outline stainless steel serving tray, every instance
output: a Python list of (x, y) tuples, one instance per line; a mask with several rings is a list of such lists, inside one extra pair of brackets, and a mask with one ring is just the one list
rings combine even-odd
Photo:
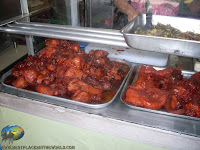
[[(200, 120), (200, 118), (194, 117), (183, 115), (176, 114), (168, 112), (167, 112), (164, 110), (154, 110), (141, 107), (140, 107), (133, 105), (125, 100), (126, 94), (127, 89), (130, 84), (131, 86), (131, 84), (136, 82), (139, 74), (139, 70), (141, 65), (139, 65), (135, 66), (135, 67), (131, 69), (130, 73), (126, 81), (126, 83), (125, 83), (120, 96), (120, 100), (127, 106), (133, 109), (139, 110), (141, 111), (145, 111), (151, 113), (156, 113), (164, 115), (179, 117), (184, 118), (198, 120)], [(182, 70), (182, 74), (184, 78), (188, 78), (194, 74), (195, 73), (197, 72), (189, 71)], [(157, 70), (161, 70), (166, 68), (158, 67), (153, 67)]]
[[(133, 31), (138, 27), (143, 27), (146, 23), (146, 15), (144, 14), (139, 14), (133, 21), (128, 24), (122, 29), (121, 28), (121, 32), (124, 36), (126, 42), (130, 47), (138, 49), (152, 51), (164, 53), (173, 54), (182, 56), (186, 56), (195, 58), (199, 58), (200, 56), (200, 41), (188, 40), (179, 39), (173, 38), (169, 38), (153, 36), (143, 35), (137, 34), (133, 34)], [(187, 18), (179, 17), (164, 16), (158, 15), (153, 15), (152, 18), (152, 24), (155, 25), (159, 22), (165, 25), (170, 24), (171, 26), (176, 28), (184, 32), (190, 31), (193, 32), (200, 34), (200, 20)]]
[(12, 74), (11, 70), (10, 70), (3, 75), (1, 79), (1, 84), (5, 87), (11, 90), (15, 90), (15, 94), (17, 92), (16, 96), (17, 95), (23, 95), (23, 97), (32, 98), (32, 99), (36, 98), (37, 100), (38, 96), (41, 100), (41, 98), (46, 99), (51, 99), (55, 100), (55, 105), (56, 103), (56, 101), (60, 101), (65, 102), (71, 104), (72, 104), (89, 108), (103, 108), (107, 106), (114, 101), (116, 97), (120, 91), (124, 84), (130, 72), (133, 67), (133, 65), (129, 62), (123, 59), (111, 59), (110, 57), (110, 60), (114, 60), (119, 62), (127, 64), (130, 68), (129, 72), (127, 74), (124, 79), (119, 88), (114, 96), (109, 102), (101, 104), (91, 104), (77, 101), (60, 97), (48, 95), (32, 91), (31, 91), (24, 89), (17, 88), (13, 86), (5, 84), (4, 82), (6, 78), (7, 77)]

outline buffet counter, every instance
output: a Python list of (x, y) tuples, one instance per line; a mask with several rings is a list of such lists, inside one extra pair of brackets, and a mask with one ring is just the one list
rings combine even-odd
[[(70, 126), (70, 131), (76, 132), (79, 130), (85, 130), (80, 132), (81, 133), (89, 138), (91, 138), (87, 132), (92, 132), (100, 135), (96, 135), (97, 140), (96, 143), (100, 149), (104, 148), (105, 149), (116, 145), (116, 140), (114, 143), (112, 140), (116, 138), (120, 141), (117, 142), (119, 147), (125, 146), (127, 150), (139, 145), (138, 149), (152, 149), (160, 149), (164, 148), (171, 149), (198, 149), (200, 144), (200, 128), (199, 130), (200, 123), (198, 119), (188, 119), (153, 113), (132, 109), (123, 104), (120, 99), (120, 94), (118, 94), (115, 100), (111, 104), (104, 108), (96, 109), (88, 108), (63, 102), (58, 102), (55, 104), (53, 100), (39, 99), (33, 97), (27, 99), (25, 95), (12, 95), (6, 93), (13, 92), (6, 90), (1, 84), (0, 101), (1, 111), (3, 123), (1, 128), (9, 124), (17, 124), (23, 127), (23, 124), (26, 124), (26, 120), (24, 116), (28, 115), (28, 118), (38, 118), (35, 120), (44, 120), (45, 117), (48, 121), (44, 121), (39, 128), (40, 131), (47, 126), (51, 126), (47, 122), (51, 120), (56, 121), (56, 123), (60, 122), (64, 126)], [(193, 60), (182, 57), (170, 56), (169, 60), (170, 66), (177, 65), (187, 70), (192, 68), (191, 62)], [(38, 134), (30, 135), (33, 127), (31, 122), (35, 122), (34, 119), (30, 119), (29, 127), (27, 124), (24, 128), (26, 136), (35, 136)], [(107, 148), (102, 145), (99, 145), (100, 141), (108, 136), (110, 136), (109, 140), (101, 142), (109, 144)], [(49, 134), (48, 136), (51, 140), (60, 135), (53, 135)], [(18, 113), (22, 113), (22, 119), (16, 117), (14, 116)], [(73, 138), (74, 134), (70, 134), (67, 138)], [(43, 143), (47, 143), (48, 140), (43, 139)], [(23, 143), (26, 138), (19, 140)], [(78, 140), (84, 142), (85, 138)], [(97, 139), (101, 134), (101, 139)], [(88, 143), (90, 148), (91, 144), (92, 143)], [(111, 140), (112, 141), (111, 143), (107, 142)], [(1, 144), (7, 144), (6, 142)], [(57, 126), (56, 128), (61, 129)], [(18, 144), (14, 142), (14, 144)]]
[[(31, 136), (32, 139), (36, 139), (37, 133), (33, 133), (33, 135), (30, 135), (31, 130), (35, 130), (31, 123), (36, 119), (40, 121), (44, 118), (65, 124), (66, 126), (70, 125), (74, 129), (70, 129), (76, 133), (77, 131), (76, 126), (79, 130), (86, 129), (79, 133), (85, 136), (85, 133), (90, 140), (91, 134), (86, 134), (93, 131), (100, 133), (104, 137), (111, 135), (111, 139), (119, 138), (123, 141), (119, 142), (124, 146), (124, 139), (128, 140), (125, 145), (126, 149), (131, 149), (138, 146), (138, 143), (140, 143), (138, 149), (144, 148), (151, 149), (160, 149), (164, 148), (171, 149), (198, 149), (200, 142), (199, 137), (191, 136), (174, 132), (153, 127), (138, 124), (138, 122), (143, 121), (148, 118), (152, 118), (148, 120), (152, 124), (162, 125), (164, 122), (166, 127), (171, 123), (171, 128), (175, 129), (178, 125), (180, 129), (180, 123), (178, 119), (170, 122), (165, 117), (160, 118), (160, 122), (157, 121), (158, 118), (153, 118), (144, 112), (138, 112), (134, 110), (129, 109), (120, 102), (118, 98), (108, 107), (103, 110), (91, 110), (79, 111), (75, 105), (73, 109), (53, 105), (24, 98), (0, 92), (0, 97), (1, 113), (3, 117), (3, 125), (14, 124), (18, 123), (25, 131), (25, 137), (18, 141), (22, 141), (14, 144), (22, 144), (29, 139), (25, 138)], [(45, 135), (46, 140), (42, 139), (43, 143), (53, 144), (52, 143), (48, 143), (48, 139), (55, 140), (54, 143), (58, 142), (60, 144), (64, 143), (56, 141), (56, 134), (53, 135), (49, 133), (49, 136)], [(41, 125), (39, 121), (35, 124), (40, 124), (38, 131), (42, 133), (42, 128), (48, 128), (49, 125), (47, 120)], [(99, 148), (109, 149), (112, 148), (117, 143), (111, 142), (104, 148), (102, 144)], [(30, 116), (29, 121), (29, 126), (23, 126), (27, 120), (26, 115)], [(96, 137), (98, 144), (103, 142), (101, 138)], [(16, 117), (18, 112), (22, 114), (21, 119)], [(182, 129), (185, 125), (189, 122), (182, 122)], [(76, 135), (69, 133), (68, 138), (75, 136)], [(85, 140), (80, 138), (80, 142), (84, 144)], [(191, 126), (195, 127), (191, 121)], [(198, 129), (196, 125), (196, 132), (198, 132)], [(35, 118), (34, 120), (30, 119), (31, 117)], [(120, 149), (120, 145), (116, 146)], [(69, 145), (74, 143), (69, 142)], [(4, 142), (2, 145), (8, 143)], [(109, 142), (105, 142), (106, 145)], [(92, 145), (86, 145), (89, 147)], [(64, 131), (62, 132), (68, 134)], [(58, 128), (59, 126), (55, 127)]]

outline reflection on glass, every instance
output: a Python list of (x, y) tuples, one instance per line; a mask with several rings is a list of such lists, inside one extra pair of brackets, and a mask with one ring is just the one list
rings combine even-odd
[(29, 11), (34, 11), (39, 10), (44, 7), (43, 11), (37, 11), (39, 12), (35, 15), (31, 17), (31, 21), (34, 22), (39, 22), (55, 24), (70, 25), (76, 25), (86, 27), (102, 28), (106, 28), (111, 29), (113, 26), (114, 7), (113, 2), (112, 0), (100, 0), (102, 1), (96, 0), (38, 0), (36, 1), (32, 0), (28, 0), (29, 7)]
[(27, 49), (25, 39), (26, 38), (22, 35), (13, 34), (1, 33), (0, 36), (0, 74), (1, 76), (1, 71), (3, 70), (22, 57), (27, 54)]
[(21, 10), (20, 3), (19, 1), (21, 0), (0, 0), (0, 21), (11, 18), (11, 17), (15, 17), (16, 16), (21, 15)]

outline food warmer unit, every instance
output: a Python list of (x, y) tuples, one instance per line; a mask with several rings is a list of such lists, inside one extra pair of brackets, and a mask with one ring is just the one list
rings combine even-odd
[[(86, 16), (87, 13), (91, 14), (92, 1), (84, 1), (85, 9), (83, 10), (86, 19), (91, 23), (83, 22), (81, 28), (78, 15), (78, 9), (77, 4), (83, 1), (64, 1), (69, 4), (70, 4), (71, 18), (66, 21), (71, 21), (71, 25), (61, 25), (41, 22), (32, 18), (51, 8), (52, 6), (35, 10), (29, 13), (27, 1), (21, 1), (21, 11), (19, 15), (2, 20), (0, 26), (0, 32), (18, 35), (25, 35), (25, 38), (28, 51), (28, 55), (35, 55), (36, 51), (34, 50), (33, 43), (34, 38), (51, 38), (65, 40), (75, 41), (82, 45), (86, 44), (88, 46), (83, 46), (83, 50), (87, 53), (91, 50), (96, 50), (100, 49), (109, 51), (111, 59), (122, 61), (128, 61), (128, 65), (130, 66), (130, 70), (127, 74), (117, 92), (110, 102), (108, 103), (96, 105), (67, 100), (53, 96), (46, 95), (19, 89), (4, 83), (6, 77), (12, 72), (8, 71), (13, 67), (15, 63), (2, 71), (1, 72), (1, 79), (0, 88), (1, 94), (0, 105), (13, 108), (18, 106), (16, 99), (15, 106), (6, 100), (6, 95), (11, 96), (10, 101), (13, 95), (17, 97), (17, 99), (32, 100), (30, 103), (40, 102), (43, 104), (50, 104), (50, 106), (71, 110), (83, 113), (110, 119), (118, 122), (119, 128), (127, 123), (131, 125), (128, 129), (121, 130), (127, 133), (132, 129), (138, 137), (138, 138), (133, 135), (124, 135), (120, 136), (120, 132), (114, 135), (125, 138), (167, 148), (188, 149), (192, 145), (194, 149), (198, 149), (200, 134), (200, 120), (199, 118), (180, 115), (176, 115), (169, 113), (151, 110), (139, 109), (136, 107), (128, 105), (123, 102), (123, 93), (125, 89), (122, 87), (126, 87), (131, 76), (127, 76), (135, 71), (135, 67), (142, 64), (153, 65), (165, 68), (170, 66), (175, 67), (181, 67), (186, 75), (190, 76), (195, 73), (193, 66), (193, 60), (200, 57), (200, 42), (196, 41), (178, 40), (179, 39), (172, 40), (168, 38), (156, 38), (144, 35), (135, 35), (132, 33), (134, 29), (134, 25), (145, 24), (144, 16), (138, 16), (134, 21), (130, 23), (124, 28), (120, 30), (97, 28), (92, 26), (91, 16)], [(176, 17), (171, 17), (153, 16), (154, 23), (160, 21), (164, 23), (168, 21), (173, 24), (179, 25), (181, 21), (185, 23), (188, 22), (188, 25), (182, 26), (182, 30), (188, 27), (193, 31), (200, 33), (199, 24), (200, 26), (200, 21), (192, 19), (186, 19), (182, 18), (177, 22)], [(108, 5), (113, 12), (113, 4), (106, 1), (102, 4)], [(106, 133), (106, 128), (104, 131), (96, 130), (101, 132)], [(150, 138), (153, 136), (157, 142)], [(138, 134), (139, 130), (141, 132), (141, 136)], [(165, 144), (164, 142), (165, 137), (167, 142)], [(162, 134), (166, 134), (167, 135), (162, 137)], [(177, 137), (177, 143), (174, 141)], [(194, 20), (194, 24), (190, 22)], [(170, 137), (173, 141), (169, 141)], [(133, 124), (134, 128), (131, 127)], [(142, 127), (143, 129), (138, 129)]]

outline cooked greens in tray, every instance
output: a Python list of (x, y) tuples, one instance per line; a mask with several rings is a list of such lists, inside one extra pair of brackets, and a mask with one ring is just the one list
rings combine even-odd
[(186, 32), (181, 32), (180, 30), (173, 27), (169, 24), (166, 25), (159, 23), (156, 25), (155, 24), (153, 30), (143, 30), (143, 28), (142, 27), (138, 27), (133, 33), (136, 34), (147, 35), (163, 37), (174, 38), (190, 40), (193, 40), (200, 41), (200, 34), (195, 33), (190, 31)]

